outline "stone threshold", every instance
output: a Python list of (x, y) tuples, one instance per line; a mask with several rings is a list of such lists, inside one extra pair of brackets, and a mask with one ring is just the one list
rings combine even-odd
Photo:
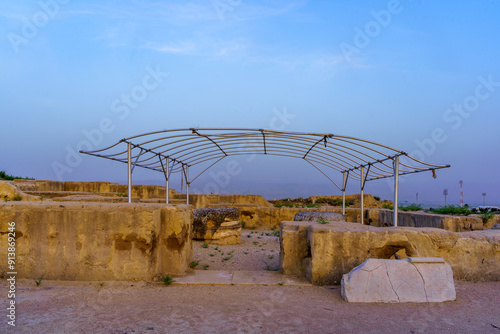
[(312, 286), (312, 284), (303, 278), (292, 276), (284, 275), (276, 271), (228, 271), (206, 270), (195, 270), (193, 273), (187, 276), (179, 277), (175, 277), (172, 285), (272, 285), (295, 286)]

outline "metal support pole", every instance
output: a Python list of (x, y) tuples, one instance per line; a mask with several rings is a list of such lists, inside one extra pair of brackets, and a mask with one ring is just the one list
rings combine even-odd
[(342, 215), (345, 215), (345, 198), (346, 180), (346, 176), (344, 171), (343, 174), (343, 181), (342, 198)]
[(360, 222), (363, 226), (364, 222), (364, 180), (365, 182), (364, 175), (364, 168), (365, 167), (361, 166), (360, 171), (361, 186), (360, 193)]
[(128, 203), (132, 203), (132, 172), (131, 153), (131, 143), (128, 143)]
[(166, 181), (166, 204), (169, 204), (169, 171), (169, 158), (167, 155), (166, 160), (166, 175), (165, 173)]
[(186, 165), (186, 176), (185, 174), (186, 178), (186, 204), (190, 205), (189, 204), (189, 174), (188, 165)]
[(394, 209), (393, 226), (397, 227), (398, 225), (398, 201), (399, 181), (399, 156), (396, 156), (394, 162), (393, 161), (394, 175)]

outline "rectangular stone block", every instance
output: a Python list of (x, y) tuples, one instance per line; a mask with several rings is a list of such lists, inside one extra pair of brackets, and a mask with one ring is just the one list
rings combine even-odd
[[(369, 258), (392, 259), (415, 257), (412, 261), (417, 265), (420, 257), (430, 258), (435, 257), (441, 257), (452, 267), (455, 279), (479, 281), (500, 281), (500, 230), (491, 230), (468, 232), (451, 232), (433, 228), (389, 227), (376, 227), (351, 223), (338, 223), (322, 224), (311, 222), (296, 222), (286, 221), (281, 223), (281, 249), (280, 260), (282, 272), (305, 275), (311, 283), (318, 285), (340, 284), (342, 276)], [(426, 262), (439, 260), (427, 259)]]
[(456, 300), (456, 295), (451, 267), (443, 259), (431, 258), (427, 261), (423, 258), (414, 259), (409, 258), (402, 260), (368, 259), (347, 274), (343, 275), (341, 286), (341, 294), (344, 300), (351, 302), (364, 302), (368, 303), (377, 302), (389, 303), (406, 302), (440, 302)]
[[(64, 202), (64, 204), (46, 201), (47, 202), (11, 202), (0, 204), (0, 257), (7, 258), (8, 222), (15, 222), (16, 254), (16, 269), (20, 278), (38, 278), (43, 275), (46, 279), (65, 280), (149, 280), (167, 273), (174, 274), (182, 274), (187, 269), (192, 258), (192, 248), (190, 236), (192, 223), (192, 209), (187, 206), (172, 207), (161, 205)], [(7, 261), (0, 262), (0, 273), (7, 272)]]

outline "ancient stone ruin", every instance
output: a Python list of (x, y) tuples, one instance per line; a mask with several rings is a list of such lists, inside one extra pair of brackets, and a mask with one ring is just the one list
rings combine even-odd
[(222, 245), (239, 244), (241, 241), (241, 232), (240, 213), (237, 208), (227, 207), (213, 207), (211, 208), (202, 208), (194, 210), (193, 229), (193, 239), (198, 240), (208, 240), (214, 243)]
[(310, 211), (304, 211), (297, 213), (294, 217), (294, 221), (308, 221), (319, 222), (317, 221), (326, 222), (346, 222), (346, 216), (339, 213), (333, 212)]
[(343, 275), (341, 283), (341, 294), (344, 300), (351, 302), (380, 302), (387, 303), (410, 302), (442, 302), (456, 300), (456, 295), (451, 267), (442, 258), (428, 257), (410, 257), (403, 260), (368, 259), (347, 274)]

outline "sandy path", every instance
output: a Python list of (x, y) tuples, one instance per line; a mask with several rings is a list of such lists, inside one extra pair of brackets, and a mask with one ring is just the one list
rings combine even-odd
[[(495, 333), (500, 334), (500, 282), (473, 283), (456, 281), (457, 301), (435, 304), (359, 304), (347, 303), (340, 298), (340, 287), (325, 287), (221, 285), (178, 285), (166, 286), (160, 283), (144, 282), (80, 282), (44, 281), (37, 288), (33, 280), (18, 280), (17, 291), (17, 324), (15, 328), (8, 326), (5, 307), (7, 292), (6, 280), (0, 280), (0, 303), (3, 314), (0, 318), (0, 333), (239, 333)], [(202, 247), (203, 243), (195, 241), (193, 247), (193, 259), (200, 261), (196, 269), (202, 269), (205, 264), (208, 270), (277, 270), (279, 263), (279, 240), (271, 231), (255, 230), (244, 230), (241, 245)]]
[[(45, 281), (37, 288), (32, 280), (21, 280), (18, 284), (18, 322), (14, 330), (7, 325), (5, 317), (1, 316), (0, 333), (212, 333), (500, 333), (500, 282), (477, 283), (456, 282), (458, 301), (436, 304), (355, 304), (344, 302), (340, 296), (339, 287), (240, 286), (165, 286), (157, 283), (105, 282), (101, 287), (99, 283), (77, 282)], [(2, 283), (0, 295), (6, 296), (6, 286)], [(1, 297), (0, 303), (5, 306), (5, 298)]]

